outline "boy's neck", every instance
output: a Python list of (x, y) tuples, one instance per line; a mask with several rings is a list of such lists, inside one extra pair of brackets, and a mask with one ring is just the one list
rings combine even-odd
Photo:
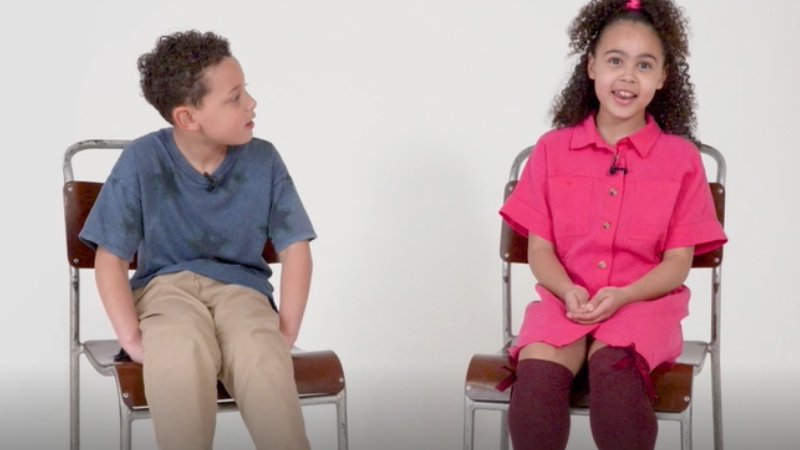
[(179, 151), (191, 166), (201, 173), (212, 173), (217, 169), (224, 159), (227, 153), (227, 146), (209, 142), (200, 136), (194, 133), (189, 133), (174, 127), (172, 131), (173, 138)]
[(604, 140), (608, 144), (613, 148), (616, 148), (617, 142), (622, 139), (633, 134), (646, 125), (647, 122), (645, 117), (638, 118), (633, 118), (626, 120), (617, 120), (613, 118), (608, 118), (598, 113), (595, 117), (595, 125), (600, 135)]

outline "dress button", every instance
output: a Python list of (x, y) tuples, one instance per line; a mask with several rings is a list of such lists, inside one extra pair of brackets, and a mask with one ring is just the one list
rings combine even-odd
[(601, 261), (598, 263), (598, 267), (601, 269), (605, 269), (607, 266), (607, 265), (605, 261)]
[(603, 228), (605, 229), (609, 229), (611, 227), (611, 223), (607, 221), (603, 223)]
[(611, 188), (609, 192), (610, 195), (613, 196), (617, 195), (617, 190), (613, 188)]

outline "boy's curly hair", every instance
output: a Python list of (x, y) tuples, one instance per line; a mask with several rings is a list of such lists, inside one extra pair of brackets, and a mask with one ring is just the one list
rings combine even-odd
[(569, 28), (570, 46), (569, 56), (581, 55), (568, 83), (552, 104), (552, 125), (557, 128), (577, 125), (600, 107), (594, 89), (594, 82), (589, 78), (587, 67), (589, 53), (593, 54), (602, 32), (610, 25), (624, 20), (645, 24), (652, 28), (660, 38), (665, 55), (666, 79), (662, 88), (658, 90), (646, 110), (665, 132), (682, 136), (697, 144), (694, 134), (696, 126), (694, 87), (690, 80), (687, 59), (689, 55), (687, 30), (689, 21), (673, 0), (641, 0), (639, 9), (633, 10), (626, 7), (628, 0), (591, 0), (580, 12)]
[(200, 106), (208, 88), (203, 81), (202, 77), (205, 69), (218, 63), (225, 57), (231, 56), (229, 43), (226, 39), (211, 32), (202, 33), (196, 30), (190, 30), (162, 36), (157, 40), (155, 48), (151, 52), (141, 55), (138, 59), (137, 64), (140, 75), (140, 86), (145, 99), (154, 106), (163, 118), (172, 124), (171, 112), (174, 108), (184, 105)]

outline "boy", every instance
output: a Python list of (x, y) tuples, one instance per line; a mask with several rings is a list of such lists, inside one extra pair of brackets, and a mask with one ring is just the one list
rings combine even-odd
[[(308, 296), (312, 264), (309, 243), (316, 235), (288, 173), (276, 149), (268, 142), (253, 137), (255, 100), (246, 92), (242, 68), (230, 52), (228, 40), (209, 32), (187, 31), (160, 37), (153, 51), (140, 56), (138, 63), (144, 97), (171, 126), (135, 140), (124, 149), (103, 188), (79, 237), (96, 250), (96, 277), (99, 295), (119, 341), (132, 360), (143, 364), (145, 389), (160, 450), (211, 449), (216, 421), (216, 383), (219, 378), (234, 398), (258, 450), (309, 449), (296, 388), (290, 351), (297, 337)], [(265, 240), (270, 239), (282, 264), (280, 313), (276, 312), (269, 270), (261, 255)], [(127, 268), (135, 253), (138, 268), (129, 281)]]

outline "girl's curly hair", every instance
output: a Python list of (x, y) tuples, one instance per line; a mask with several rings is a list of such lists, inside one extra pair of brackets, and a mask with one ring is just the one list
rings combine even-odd
[(191, 30), (162, 36), (157, 40), (155, 48), (151, 52), (141, 55), (138, 59), (137, 64), (140, 75), (140, 85), (144, 97), (168, 123), (173, 123), (171, 114), (174, 108), (184, 105), (200, 106), (208, 90), (202, 78), (205, 69), (218, 63), (224, 58), (231, 56), (229, 41), (211, 32), (202, 33), (196, 30)]
[(690, 80), (687, 59), (689, 55), (687, 30), (689, 21), (673, 0), (641, 0), (638, 9), (627, 9), (628, 0), (591, 0), (580, 12), (569, 28), (570, 46), (569, 56), (581, 55), (567, 85), (555, 99), (551, 110), (553, 126), (557, 128), (577, 125), (600, 106), (594, 90), (594, 84), (588, 75), (588, 55), (594, 53), (601, 34), (609, 26), (623, 20), (645, 24), (652, 28), (660, 38), (665, 55), (666, 79), (662, 88), (658, 90), (646, 110), (665, 132), (682, 136), (697, 144), (694, 134), (696, 126), (694, 87)]

